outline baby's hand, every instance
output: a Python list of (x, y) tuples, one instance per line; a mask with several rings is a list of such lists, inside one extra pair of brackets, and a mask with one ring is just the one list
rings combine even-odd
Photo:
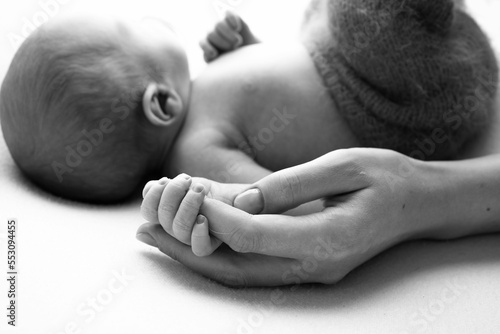
[(160, 223), (165, 231), (180, 241), (190, 246), (191, 244), (193, 253), (198, 256), (208, 256), (220, 246), (221, 242), (209, 234), (208, 219), (204, 216), (199, 214), (200, 209), (204, 201), (206, 194), (206, 189), (204, 185), (195, 181), (186, 174), (182, 174), (171, 180), (164, 178), (158, 181), (152, 181), (147, 184), (144, 189), (143, 194), (144, 199), (141, 208), (142, 215), (148, 221), (154, 223)]
[(258, 41), (250, 31), (247, 24), (236, 14), (232, 12), (227, 12), (226, 16), (223, 20), (216, 24), (214, 31), (210, 32), (205, 39), (200, 42), (200, 45), (203, 51), (206, 62), (209, 62), (214, 60), (222, 54), (236, 49), (242, 46), (258, 43)]

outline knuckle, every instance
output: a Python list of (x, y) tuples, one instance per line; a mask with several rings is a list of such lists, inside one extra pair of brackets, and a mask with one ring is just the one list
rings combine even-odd
[(297, 194), (301, 194), (303, 190), (302, 182), (298, 176), (294, 171), (290, 170), (290, 171), (286, 173), (282, 173), (279, 178), (279, 185), (278, 189), (280, 190), (280, 197), (285, 200), (285, 204), (292, 205), (295, 201)]
[(369, 173), (371, 162), (370, 156), (368, 156), (363, 149), (352, 148), (354, 149), (350, 149), (340, 150), (333, 152), (328, 155), (327, 165), (332, 165), (337, 167), (332, 169), (335, 170), (344, 177), (351, 180), (354, 183), (367, 185), (371, 183), (371, 173)]
[(340, 260), (348, 257), (355, 253), (355, 249), (360, 246), (359, 245), (362, 241), (357, 233), (356, 234), (357, 229), (351, 229), (348, 227), (338, 231), (337, 232), (339, 235), (335, 243), (336, 251), (335, 259)]
[(198, 193), (193, 193), (189, 195), (191, 196), (187, 196), (182, 203), (183, 210), (190, 212), (198, 212), (202, 203), (203, 203), (203, 198), (202, 193), (196, 194)]
[(161, 203), (158, 209), (158, 214), (161, 215), (170, 214), (176, 211), (176, 208), (171, 202), (167, 201), (163, 201), (165, 202)]
[(173, 225), (174, 232), (179, 233), (191, 232), (192, 228), (192, 224), (189, 223), (187, 219), (183, 218), (177, 218), (177, 216), (174, 220)]

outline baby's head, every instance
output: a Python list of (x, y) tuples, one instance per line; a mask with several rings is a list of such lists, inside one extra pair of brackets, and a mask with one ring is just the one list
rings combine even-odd
[(30, 179), (43, 188), (57, 195), (77, 200), (102, 203), (119, 201), (131, 195), (147, 174), (157, 171), (181, 128), (188, 104), (190, 91), (190, 78), (186, 55), (170, 28), (159, 20), (148, 20), (135, 25), (116, 20), (106, 20), (65, 18), (43, 26), (25, 41), (16, 54), (3, 83), (0, 95), (0, 116), (4, 137), (15, 162)]

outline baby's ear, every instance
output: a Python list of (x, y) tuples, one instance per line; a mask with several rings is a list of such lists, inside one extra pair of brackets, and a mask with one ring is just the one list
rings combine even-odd
[(142, 103), (145, 116), (154, 126), (168, 126), (174, 122), (179, 116), (180, 118), (183, 113), (184, 104), (179, 94), (175, 90), (175, 89), (166, 85), (155, 83), (150, 83), (147, 88), (144, 94)]

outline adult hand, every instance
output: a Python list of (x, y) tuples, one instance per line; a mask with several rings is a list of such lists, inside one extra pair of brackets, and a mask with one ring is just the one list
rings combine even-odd
[[(435, 183), (434, 175), (425, 164), (388, 150), (368, 149), (350, 149), (336, 151), (305, 164), (274, 173), (251, 186), (234, 200), (234, 206), (250, 211), (253, 215), (215, 199), (206, 199), (200, 211), (209, 221), (211, 233), (226, 244), (210, 256), (201, 258), (194, 255), (191, 248), (167, 234), (160, 225), (151, 223), (141, 226), (138, 231), (142, 238), (150, 236), (150, 244), (157, 247), (164, 253), (199, 273), (227, 285), (236, 286), (273, 286), (316, 282), (328, 284), (337, 282), (359, 265), (391, 246), (408, 239), (425, 236), (432, 226), (432, 199), (428, 196)], [(276, 214), (317, 199), (324, 199), (325, 209), (318, 213), (297, 217)]]

